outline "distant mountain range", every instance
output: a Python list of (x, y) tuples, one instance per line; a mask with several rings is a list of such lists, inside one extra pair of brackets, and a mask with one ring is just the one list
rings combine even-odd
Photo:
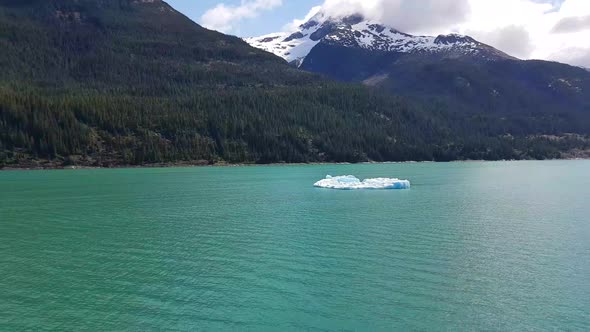
[(282, 57), (298, 67), (305, 63), (306, 59), (315, 47), (327, 45), (359, 49), (379, 53), (397, 53), (417, 55), (426, 55), (440, 59), (445, 58), (467, 58), (485, 61), (507, 59), (516, 59), (492, 47), (477, 41), (470, 37), (455, 34), (434, 36), (415, 36), (404, 33), (380, 23), (364, 19), (362, 15), (355, 15), (339, 18), (328, 17), (324, 12), (319, 12), (307, 22), (301, 25), (297, 31), (286, 33), (276, 33), (254, 38), (244, 39), (251, 45)]
[(446, 101), (449, 106), (467, 113), (482, 110), (512, 114), (568, 112), (574, 110), (588, 113), (590, 109), (590, 73), (580, 68), (547, 61), (523, 61), (467, 36), (453, 34), (434, 36), (413, 36), (380, 23), (364, 19), (360, 14), (335, 19), (320, 12), (294, 32), (271, 34), (257, 38), (245, 39), (253, 46), (274, 53), (300, 69), (325, 75), (338, 80), (350, 82), (361, 82), (367, 85), (379, 87), (394, 93), (421, 99), (432, 98)]
[(470, 38), (461, 36), (413, 37), (355, 16), (339, 20), (312, 20), (301, 27), (301, 32), (280, 37), (265, 37), (282, 58), (253, 47), (239, 38), (204, 29), (161, 0), (2, 0), (0, 8), (0, 168), (182, 164), (375, 161), (556, 158), (586, 156), (590, 150), (590, 114), (588, 106), (588, 71), (555, 63), (520, 61)]

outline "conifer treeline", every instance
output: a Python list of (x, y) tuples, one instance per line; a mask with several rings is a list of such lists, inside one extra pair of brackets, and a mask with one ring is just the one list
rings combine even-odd
[(588, 147), (587, 142), (580, 138), (555, 139), (538, 137), (500, 135), (502, 128), (492, 126), (493, 119), (467, 120), (451, 119), (448, 112), (441, 110), (424, 110), (408, 104), (402, 99), (390, 97), (353, 86), (326, 85), (319, 87), (258, 89), (250, 88), (199, 91), (189, 95), (144, 97), (129, 95), (113, 95), (87, 90), (67, 94), (20, 90), (4, 87), (0, 88), (0, 166), (30, 165), (32, 160), (52, 160), (55, 165), (77, 164), (91, 166), (136, 165), (185, 161), (252, 163), (332, 161), (337, 162), (426, 160), (552, 158), (559, 157), (559, 150)]

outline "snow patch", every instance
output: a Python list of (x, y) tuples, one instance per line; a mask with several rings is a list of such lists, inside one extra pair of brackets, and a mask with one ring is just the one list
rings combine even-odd
[(310, 36), (319, 28), (313, 26), (293, 33), (285, 32), (272, 34), (254, 38), (246, 38), (245, 41), (252, 46), (274, 54), (283, 58), (290, 63), (295, 61), (298, 67), (302, 63), (305, 58), (316, 45), (321, 42), (321, 39), (313, 41)]
[(327, 175), (326, 178), (319, 181), (314, 184), (315, 187), (333, 189), (347, 190), (362, 189), (410, 189), (411, 186), (409, 180), (402, 180), (395, 178), (378, 178), (366, 179), (362, 181), (353, 175), (339, 176), (334, 176)]

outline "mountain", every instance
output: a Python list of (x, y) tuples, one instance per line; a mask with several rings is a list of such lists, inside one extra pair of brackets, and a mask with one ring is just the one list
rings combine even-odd
[[(345, 161), (430, 158), (431, 153), (415, 146), (425, 146), (426, 135), (417, 137), (411, 133), (428, 124), (429, 114), (414, 109), (398, 99), (381, 95), (359, 86), (338, 84), (291, 67), (278, 57), (251, 47), (240, 39), (204, 29), (159, 0), (2, 0), (0, 4), (0, 157), (0, 167), (55, 167), (63, 165), (108, 166), (160, 163), (271, 162)], [(404, 120), (410, 111), (411, 121)], [(389, 143), (394, 137), (397, 144)]]
[(390, 92), (420, 100), (434, 100), (443, 102), (451, 109), (464, 114), (470, 114), (481, 111), (500, 113), (525, 118), (533, 114), (540, 117), (553, 118), (558, 122), (577, 123), (566, 130), (587, 132), (590, 126), (586, 119), (590, 110), (590, 76), (587, 71), (577, 67), (547, 61), (522, 61), (468, 36), (457, 35), (421, 36), (412, 36), (380, 23), (368, 20), (359, 15), (338, 18), (330, 17), (320, 12), (293, 33), (273, 34), (259, 38), (246, 39), (252, 46), (277, 54), (301, 69), (348, 82), (361, 82), (366, 85), (378, 87)]
[[(191, 85), (210, 86), (214, 84), (231, 85), (277, 84), (292, 84), (313, 79), (313, 75), (306, 75), (298, 71), (285, 68), (283, 61), (269, 54), (250, 47), (238, 38), (207, 30), (194, 23), (161, 0), (2, 0), (0, 4), (1, 44), (3, 51), (0, 55), (0, 64), (3, 69), (2, 80), (12, 79), (37, 84), (83, 84), (97, 87), (106, 86), (113, 88), (119, 86), (151, 89), (172, 81), (183, 82)], [(149, 80), (150, 75), (164, 80)]]
[(247, 38), (246, 41), (253, 46), (275, 54), (298, 66), (302, 65), (312, 50), (317, 47), (328, 46), (343, 47), (377, 53), (396, 53), (428, 56), (435, 59), (448, 58), (464, 58), (477, 59), (483, 61), (507, 59), (516, 59), (492, 47), (479, 42), (470, 37), (455, 34), (434, 36), (415, 36), (401, 32), (391, 27), (366, 19), (361, 15), (353, 15), (340, 18), (333, 18), (320, 11), (307, 22), (301, 25), (297, 31), (288, 33), (276, 33), (254, 38)]
[[(1, 0), (0, 5), (0, 157), (0, 167), (116, 166), (179, 163), (249, 163), (339, 161), (368, 161), (553, 158), (564, 156), (563, 152), (590, 150), (589, 142), (575, 126), (583, 126), (586, 119), (566, 113), (562, 118), (536, 116), (516, 117), (478, 112), (466, 117), (441, 103), (403, 97), (356, 83), (339, 83), (291, 66), (281, 58), (250, 46), (241, 39), (205, 29), (187, 18), (161, 0)], [(555, 87), (567, 89), (577, 81), (557, 81)]]

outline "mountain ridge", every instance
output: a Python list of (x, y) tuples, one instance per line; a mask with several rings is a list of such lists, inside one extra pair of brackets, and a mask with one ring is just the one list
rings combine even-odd
[(298, 67), (302, 65), (309, 53), (317, 46), (321, 44), (333, 45), (379, 52), (394, 52), (410, 54), (426, 54), (443, 58), (455, 58), (465, 56), (476, 57), (483, 61), (503, 59), (517, 59), (507, 54), (467, 36), (455, 34), (432, 36), (416, 36), (402, 32), (394, 28), (381, 23), (365, 19), (362, 15), (357, 14), (343, 17), (331, 17), (321, 11), (308, 21), (298, 27), (297, 31), (270, 34), (259, 37), (243, 39), (253, 46), (275, 54), (294, 64)]

